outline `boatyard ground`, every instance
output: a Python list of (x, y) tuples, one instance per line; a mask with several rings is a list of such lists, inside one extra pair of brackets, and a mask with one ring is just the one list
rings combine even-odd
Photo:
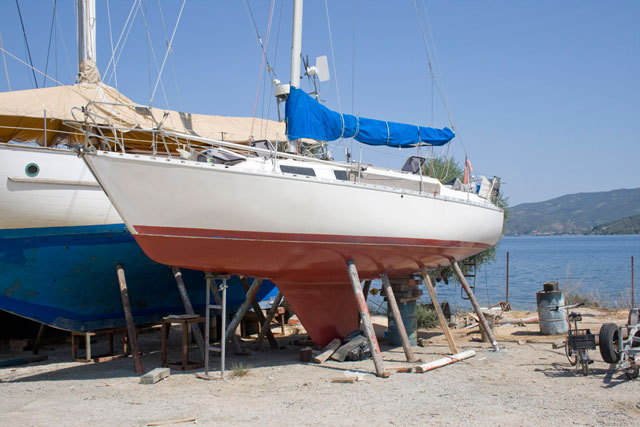
[[(233, 376), (232, 368), (226, 381), (207, 381), (196, 378), (195, 371), (181, 372), (173, 369), (169, 377), (153, 385), (141, 385), (130, 358), (95, 364), (72, 362), (70, 344), (47, 346), (41, 351), (49, 357), (45, 362), (0, 370), (0, 425), (44, 426), (53, 424), (66, 426), (111, 425), (134, 426), (195, 418), (200, 425), (414, 425), (437, 424), (464, 425), (638, 425), (640, 421), (640, 382), (627, 380), (623, 374), (602, 361), (598, 350), (589, 352), (594, 361), (589, 376), (585, 377), (568, 364), (563, 348), (554, 349), (551, 344), (563, 341), (561, 336), (539, 336), (537, 324), (522, 326), (514, 324), (495, 328), (502, 350), (492, 353), (487, 344), (473, 341), (477, 329), (455, 329), (454, 335), (461, 350), (475, 350), (478, 354), (473, 358), (426, 373), (396, 373), (385, 379), (374, 377), (372, 360), (339, 363), (331, 360), (321, 365), (299, 362), (300, 347), (291, 343), (300, 336), (278, 338), (285, 348), (254, 351), (248, 356), (228, 355), (227, 366), (242, 364), (250, 366), (247, 376)], [(419, 331), (419, 336), (427, 341), (427, 347), (414, 347), (417, 355), (425, 362), (437, 359), (449, 351), (439, 329)], [(625, 323), (627, 311), (584, 309), (582, 324), (596, 332), (604, 322)], [(160, 335), (154, 332), (140, 335), (145, 371), (160, 367)], [(385, 366), (407, 366), (402, 349), (383, 346)], [(344, 378), (346, 370), (364, 374), (362, 381), (351, 383), (331, 383), (333, 378)], [(170, 337), (173, 359), (178, 360), (180, 334), (176, 327)], [(2, 360), (30, 354), (5, 349), (0, 352)], [(377, 329), (381, 337), (386, 318), (376, 316)], [(508, 316), (526, 318), (536, 313), (517, 312)], [(212, 366), (217, 368), (219, 359), (213, 357)]]

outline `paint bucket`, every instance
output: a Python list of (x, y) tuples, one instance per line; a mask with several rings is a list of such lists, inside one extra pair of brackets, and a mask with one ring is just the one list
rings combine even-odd
[[(404, 324), (410, 343), (412, 346), (417, 344), (417, 305), (416, 301), (410, 301), (405, 303), (399, 303), (398, 306), (400, 312), (400, 316)], [(401, 346), (402, 344), (398, 328), (395, 321), (394, 321), (392, 312), (390, 308), (388, 308), (388, 343), (393, 346)]]
[(565, 305), (563, 292), (557, 289), (557, 282), (548, 282), (544, 284), (544, 290), (536, 293), (539, 322), (540, 332), (543, 335), (547, 335), (566, 334), (568, 330), (568, 323), (565, 309), (556, 309)]

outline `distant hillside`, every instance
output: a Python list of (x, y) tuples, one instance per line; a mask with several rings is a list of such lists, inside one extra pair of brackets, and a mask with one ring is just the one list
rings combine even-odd
[(516, 235), (531, 234), (535, 235), (556, 234), (581, 234), (590, 233), (594, 227), (606, 225), (610, 227), (612, 223), (627, 217), (632, 217), (640, 214), (640, 188), (634, 189), (621, 189), (604, 192), (582, 193), (572, 194), (541, 202), (521, 204), (510, 208), (508, 221), (505, 228), (505, 235)]
[(635, 216), (626, 217), (609, 223), (596, 226), (591, 230), (590, 234), (640, 234), (640, 215), (633, 215)]

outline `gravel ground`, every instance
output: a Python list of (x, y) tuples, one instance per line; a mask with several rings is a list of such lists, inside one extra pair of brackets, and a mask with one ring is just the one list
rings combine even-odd
[[(70, 344), (48, 346), (42, 351), (50, 357), (45, 362), (0, 370), (0, 425), (45, 426), (56, 424), (67, 426), (106, 425), (136, 426), (156, 422), (194, 418), (202, 425), (244, 425), (253, 424), (285, 426), (314, 425), (565, 425), (640, 425), (640, 382), (627, 380), (624, 375), (603, 362), (597, 350), (589, 353), (594, 360), (591, 375), (585, 377), (570, 367), (562, 349), (553, 349), (550, 343), (560, 341), (563, 337), (542, 337), (537, 334), (538, 325), (497, 327), (496, 331), (501, 340), (501, 352), (490, 352), (488, 344), (471, 341), (470, 330), (454, 330), (460, 350), (476, 350), (476, 357), (426, 373), (396, 373), (385, 379), (374, 377), (372, 360), (342, 363), (331, 361), (318, 365), (299, 362), (299, 347), (291, 344), (281, 349), (266, 349), (247, 356), (229, 355), (226, 366), (242, 363), (250, 366), (249, 374), (241, 378), (230, 374), (225, 381), (207, 381), (196, 378), (195, 371), (183, 372), (172, 370), (171, 376), (153, 385), (142, 385), (134, 372), (131, 358), (97, 364), (86, 364), (70, 361)], [(427, 347), (414, 347), (416, 354), (425, 362), (437, 359), (449, 351), (437, 329), (418, 333), (430, 342)], [(160, 366), (159, 332), (140, 335), (145, 370)], [(595, 332), (604, 320), (622, 322), (625, 313), (592, 311), (584, 319)], [(407, 366), (402, 349), (383, 346), (385, 366)], [(345, 384), (331, 383), (332, 378), (345, 377), (345, 371), (364, 373), (363, 381)], [(173, 350), (179, 349), (179, 331), (174, 330), (169, 340)], [(22, 355), (5, 349), (0, 354), (2, 360)], [(281, 344), (291, 343), (292, 337), (279, 338)], [(212, 366), (218, 368), (218, 358), (212, 358)], [(178, 360), (177, 350), (170, 359)], [(531, 313), (517, 313), (522, 318)]]

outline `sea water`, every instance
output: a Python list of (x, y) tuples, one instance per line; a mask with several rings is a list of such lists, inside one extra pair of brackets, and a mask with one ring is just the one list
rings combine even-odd
[[(557, 281), (561, 288), (574, 290), (582, 294), (593, 294), (605, 305), (623, 306), (631, 301), (631, 257), (633, 256), (636, 269), (635, 288), (640, 287), (640, 235), (619, 235), (613, 236), (597, 235), (583, 236), (565, 235), (563, 236), (531, 236), (503, 237), (499, 242), (495, 262), (478, 268), (475, 283), (475, 294), (481, 306), (487, 306), (506, 300), (506, 253), (509, 252), (509, 303), (513, 309), (536, 310), (536, 292), (541, 291), (544, 282)], [(469, 301), (462, 299), (460, 283), (450, 278), (448, 286), (441, 281), (436, 287), (439, 302), (448, 302), (453, 309), (468, 310), (472, 307)], [(386, 310), (386, 306), (379, 296), (370, 296), (370, 305), (372, 309)], [(421, 303), (431, 302), (425, 288)], [(636, 304), (640, 303), (640, 291), (636, 290)], [(374, 282), (371, 287), (380, 287), (379, 283)], [(473, 283), (473, 279), (469, 277), (468, 282)]]

